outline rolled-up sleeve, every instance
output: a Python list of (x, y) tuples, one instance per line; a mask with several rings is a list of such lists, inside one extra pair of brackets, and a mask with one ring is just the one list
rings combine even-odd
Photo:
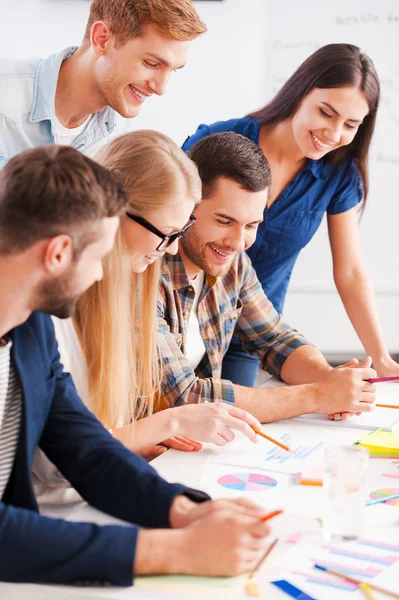
[(355, 163), (351, 161), (347, 161), (347, 163), (341, 166), (337, 178), (337, 182), (335, 190), (327, 209), (327, 214), (332, 215), (339, 214), (347, 211), (358, 205), (362, 201), (363, 195), (363, 188), (360, 174), (358, 168)]

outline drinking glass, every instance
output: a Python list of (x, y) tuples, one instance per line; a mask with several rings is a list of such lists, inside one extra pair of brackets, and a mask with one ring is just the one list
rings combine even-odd
[(325, 474), (323, 484), (324, 500), (323, 504), (322, 531), (323, 538), (327, 541), (357, 540), (362, 534), (364, 525), (364, 513), (366, 497), (366, 485), (368, 462), (369, 455), (367, 450), (361, 446), (333, 445), (325, 448)]

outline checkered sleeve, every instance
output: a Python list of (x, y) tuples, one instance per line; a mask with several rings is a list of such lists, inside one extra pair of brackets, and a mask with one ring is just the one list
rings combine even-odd
[(275, 309), (265, 294), (248, 257), (245, 254), (244, 263), (243, 282), (240, 295), (240, 299), (242, 303), (242, 310), (236, 325), (235, 333), (240, 339), (248, 353), (258, 356), (261, 361), (262, 368), (275, 376), (280, 376), (281, 369), (288, 356), (297, 348), (302, 345), (310, 344), (298, 331), (289, 326)]
[(188, 403), (215, 402), (222, 401), (234, 404), (234, 387), (230, 381), (208, 377), (203, 379), (196, 376), (189, 362), (182, 352), (165, 319), (165, 305), (161, 297), (158, 302), (158, 347), (162, 365), (162, 382), (161, 387), (162, 399), (166, 405), (172, 407)]

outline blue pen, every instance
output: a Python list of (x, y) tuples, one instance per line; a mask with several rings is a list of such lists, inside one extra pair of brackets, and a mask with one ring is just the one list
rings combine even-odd
[(270, 582), (288, 595), (297, 600), (316, 600), (315, 598), (310, 596), (298, 588), (291, 584), (285, 580), (279, 580), (275, 581)]
[(387, 501), (399, 498), (399, 493), (395, 493), (397, 494), (385, 495), (387, 496), (382, 496), (378, 498), (367, 500), (365, 504), (367, 506), (373, 505), (386, 502)]

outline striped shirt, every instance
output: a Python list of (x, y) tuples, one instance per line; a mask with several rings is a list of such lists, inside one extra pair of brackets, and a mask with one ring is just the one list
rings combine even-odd
[(308, 344), (304, 337), (286, 323), (267, 298), (246, 253), (241, 253), (235, 260), (227, 275), (217, 278), (206, 276), (199, 298), (197, 312), (200, 329), (206, 353), (194, 372), (186, 356), (188, 321), (195, 297), (195, 292), (188, 278), (182, 261), (179, 255), (163, 257), (160, 293), (158, 303), (158, 341), (162, 364), (162, 401), (167, 407), (186, 402), (223, 401), (234, 403), (234, 387), (231, 381), (221, 379), (222, 360), (229, 346), (233, 333), (239, 337), (247, 351), (259, 358), (263, 369), (278, 377), (287, 357), (299, 346)]
[(0, 499), (2, 498), (10, 477), (12, 470), (19, 436), (19, 432), (21, 421), (21, 391), (17, 374), (10, 360), (10, 354), (12, 343), (10, 340), (6, 345), (0, 346)]

